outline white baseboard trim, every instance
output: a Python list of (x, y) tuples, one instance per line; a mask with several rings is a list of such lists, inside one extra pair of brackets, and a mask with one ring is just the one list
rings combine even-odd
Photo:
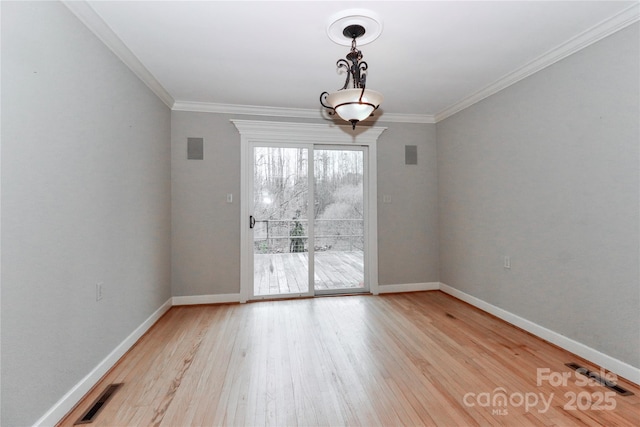
[(391, 293), (412, 292), (421, 291), (440, 290), (440, 282), (428, 282), (426, 283), (415, 283), (403, 284), (381, 285), (378, 286), (378, 291), (380, 294), (387, 293)]
[(73, 408), (98, 382), (120, 359), (153, 325), (164, 314), (172, 307), (172, 299), (170, 298), (148, 318), (139, 326), (87, 375), (70, 390), (34, 424), (34, 427), (50, 426), (54, 426), (66, 416)]
[(440, 282), (440, 290), (452, 296), (478, 308), (528, 332), (579, 356), (601, 367), (637, 384), (640, 384), (640, 369), (612, 357), (565, 336), (537, 324), (461, 291)]
[[(437, 282), (379, 285), (379, 294), (439, 290), (495, 316), (536, 336), (554, 344), (635, 383), (640, 385), (640, 369), (607, 355), (585, 345), (475, 297), (442, 283)], [(65, 416), (144, 334), (155, 322), (173, 306), (240, 302), (240, 294), (215, 294), (213, 295), (179, 296), (170, 298), (136, 329), (87, 375), (67, 393), (34, 424), (34, 426), (54, 426)]]
[(172, 302), (174, 306), (181, 305), (193, 305), (206, 304), (229, 303), (240, 302), (240, 294), (239, 293), (235, 294), (216, 294), (206, 295), (184, 296), (176, 296), (172, 298)]

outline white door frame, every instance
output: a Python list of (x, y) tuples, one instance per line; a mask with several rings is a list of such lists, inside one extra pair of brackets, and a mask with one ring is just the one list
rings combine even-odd
[(253, 246), (248, 243), (249, 233), (249, 202), (247, 198), (252, 182), (247, 178), (249, 169), (253, 167), (251, 163), (253, 156), (249, 146), (255, 143), (280, 143), (284, 144), (297, 143), (339, 145), (360, 145), (368, 147), (369, 157), (369, 185), (368, 189), (369, 211), (369, 219), (366, 232), (370, 236), (366, 252), (367, 256), (365, 263), (365, 277), (369, 277), (369, 291), (376, 296), (379, 292), (378, 284), (377, 239), (377, 168), (376, 145), (379, 136), (387, 127), (366, 127), (362, 126), (353, 131), (350, 126), (339, 126), (331, 124), (319, 124), (240, 120), (232, 119), (231, 121), (239, 131), (241, 138), (241, 241), (240, 302), (244, 303), (248, 300), (251, 293), (250, 285), (252, 281), (253, 273), (252, 258)]

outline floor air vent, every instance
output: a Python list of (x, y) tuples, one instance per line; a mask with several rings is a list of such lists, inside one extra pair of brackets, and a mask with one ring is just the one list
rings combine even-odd
[(92, 423), (97, 415), (110, 399), (113, 395), (122, 385), (121, 383), (109, 385), (84, 414), (74, 425), (85, 424)]
[(634, 393), (621, 387), (610, 381), (606, 379), (601, 377), (599, 374), (589, 370), (575, 363), (566, 363), (565, 366), (577, 371), (577, 372), (590, 378), (602, 385), (614, 391), (619, 394), (624, 396), (633, 395)]

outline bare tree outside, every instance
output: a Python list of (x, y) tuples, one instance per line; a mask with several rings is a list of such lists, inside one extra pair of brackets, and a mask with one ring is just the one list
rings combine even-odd
[(364, 215), (363, 196), (363, 153), (359, 151), (333, 150), (315, 150), (315, 190), (316, 198), (315, 221), (316, 250), (362, 251), (364, 246), (363, 235)]
[[(314, 278), (313, 283), (315, 291), (334, 292), (339, 289), (364, 288), (364, 227), (363, 176), (364, 154), (363, 150), (343, 149), (313, 149), (313, 159), (309, 158), (310, 149), (306, 148), (278, 147), (254, 147), (254, 157), (253, 196), (255, 224), (253, 229), (254, 249), (254, 295), (269, 295), (307, 293), (309, 288), (310, 248), (314, 250), (313, 265)], [(313, 242), (309, 237), (309, 221), (313, 220), (314, 232)], [(313, 206), (309, 206), (309, 185), (313, 185)], [(313, 161), (314, 177), (308, 177), (310, 161)]]
[[(304, 148), (255, 147), (254, 185), (254, 215), (257, 221), (254, 232), (256, 253), (308, 252), (307, 184), (308, 180), (308, 150)], [(333, 250), (363, 250), (363, 170), (362, 151), (332, 150), (314, 150), (314, 168), (315, 172), (314, 187), (315, 247), (316, 251)]]

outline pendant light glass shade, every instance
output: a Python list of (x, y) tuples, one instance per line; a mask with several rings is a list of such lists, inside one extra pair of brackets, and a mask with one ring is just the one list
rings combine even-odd
[(381, 93), (367, 89), (345, 89), (328, 94), (326, 100), (327, 104), (335, 110), (336, 114), (346, 121), (353, 123), (363, 120), (370, 116), (377, 107), (382, 103), (383, 97)]

